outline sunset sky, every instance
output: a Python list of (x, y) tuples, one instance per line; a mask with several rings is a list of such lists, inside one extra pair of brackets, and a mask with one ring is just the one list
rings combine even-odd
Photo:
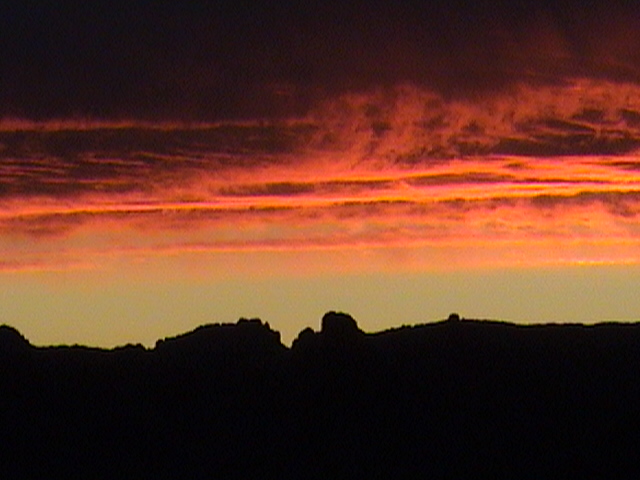
[(307, 325), (316, 328), (325, 310), (350, 312), (366, 332), (440, 319), (455, 311), (470, 318), (496, 318), (524, 323), (638, 320), (640, 311), (640, 10), (631, 2), (598, 2), (587, 8), (579, 1), (431, 2), (203, 2), (29, 2), (8, 0), (0, 8), (0, 321), (16, 327), (35, 344), (78, 343), (105, 346), (139, 342), (147, 345), (206, 323), (234, 322), (241, 317), (259, 317), (279, 331), (287, 344)]

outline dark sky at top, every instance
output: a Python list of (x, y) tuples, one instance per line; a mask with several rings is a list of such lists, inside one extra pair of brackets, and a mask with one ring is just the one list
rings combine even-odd
[(304, 114), (316, 100), (339, 93), (407, 82), (423, 86), (450, 98), (486, 95), (518, 83), (555, 84), (578, 78), (603, 78), (619, 81), (640, 82), (640, 9), (631, 2), (601, 2), (592, 7), (578, 1), (486, 1), (382, 2), (352, 0), (348, 2), (211, 2), (125, 1), (91, 2), (9, 0), (0, 5), (0, 116), (36, 119), (57, 118), (169, 119), (203, 120), (283, 117)]

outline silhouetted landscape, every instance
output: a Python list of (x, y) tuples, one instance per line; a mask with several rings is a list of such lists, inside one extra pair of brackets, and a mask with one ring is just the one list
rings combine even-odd
[(638, 448), (640, 437), (640, 324), (550, 325), (523, 326), (502, 322), (461, 319), (454, 314), (444, 321), (365, 334), (349, 314), (330, 312), (323, 317), (320, 330), (304, 329), (289, 348), (281, 343), (280, 334), (258, 319), (240, 319), (237, 324), (207, 325), (178, 336), (158, 341), (153, 349), (134, 344), (108, 350), (78, 346), (35, 347), (11, 326), (0, 326), (0, 422), (2, 479), (71, 478), (100, 479), (133, 478), (243, 478), (364, 478), (638, 478)]

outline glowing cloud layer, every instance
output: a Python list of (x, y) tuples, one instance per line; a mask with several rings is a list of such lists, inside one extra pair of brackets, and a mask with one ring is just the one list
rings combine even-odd
[(71, 268), (100, 268), (109, 258), (206, 252), (331, 250), (336, 249), (430, 250), (431, 254), (404, 263), (406, 268), (439, 268), (457, 258), (454, 264), (461, 268), (476, 265), (529, 265), (571, 263), (640, 263), (640, 88), (630, 83), (582, 80), (565, 85), (543, 87), (521, 86), (471, 100), (449, 100), (429, 90), (409, 85), (342, 95), (322, 102), (304, 117), (274, 122), (227, 122), (190, 124), (134, 122), (4, 121), (0, 129), (0, 271)]

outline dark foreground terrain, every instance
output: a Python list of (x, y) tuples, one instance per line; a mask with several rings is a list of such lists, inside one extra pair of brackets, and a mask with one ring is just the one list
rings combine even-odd
[(281, 344), (279, 334), (258, 320), (242, 320), (234, 325), (211, 325), (158, 343), (154, 349), (132, 346), (108, 350), (73, 347), (35, 348), (11, 327), (0, 327), (0, 478), (167, 479), (421, 478), (425, 479), (504, 478), (640, 478), (640, 324), (517, 326), (505, 323), (451, 319), (443, 322), (370, 334), (363, 333), (349, 315), (330, 313), (324, 316), (320, 333), (305, 329), (290, 349)]

